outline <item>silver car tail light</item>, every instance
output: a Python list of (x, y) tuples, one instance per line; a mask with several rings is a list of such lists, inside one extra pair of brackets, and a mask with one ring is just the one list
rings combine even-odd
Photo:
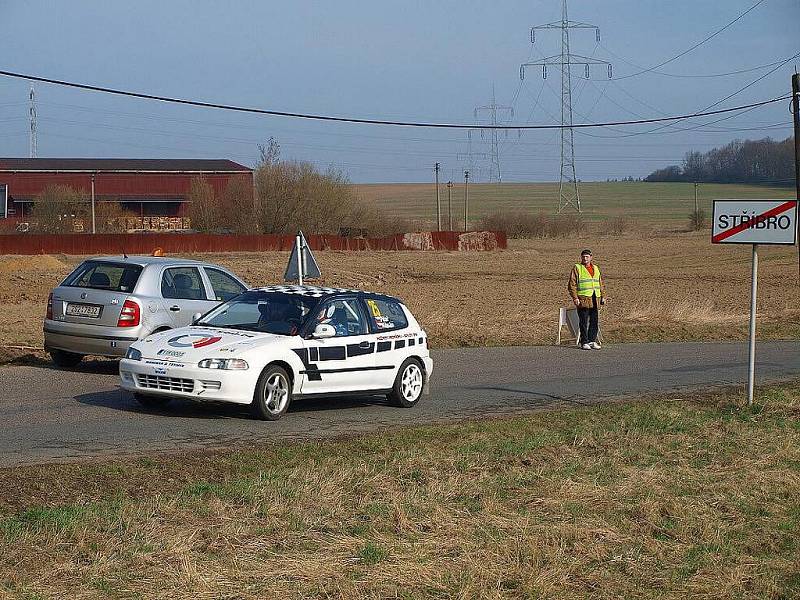
[(125, 300), (118, 320), (117, 327), (135, 327), (140, 324), (141, 314), (141, 310), (137, 302), (129, 300)]

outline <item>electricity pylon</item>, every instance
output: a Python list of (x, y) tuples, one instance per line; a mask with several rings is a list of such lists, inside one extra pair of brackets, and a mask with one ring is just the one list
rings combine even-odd
[[(476, 107), (474, 110), (474, 116), (477, 121), (481, 113), (488, 113), (490, 123), (493, 127), (490, 131), (490, 138), (489, 142), (490, 148), (490, 163), (489, 182), (502, 182), (502, 174), (501, 169), (497, 127), (500, 123), (498, 113), (501, 118), (506, 114), (513, 119), (514, 111), (513, 107), (497, 105), (495, 95), (494, 84), (492, 87), (492, 101), (489, 105)], [(481, 130), (481, 137), (483, 138), (485, 130)], [(507, 129), (503, 132), (507, 137)]]
[(607, 67), (608, 77), (612, 78), (612, 67), (610, 62), (570, 53), (569, 36), (569, 29), (594, 29), (598, 43), (600, 39), (599, 27), (591, 24), (569, 20), (567, 13), (567, 0), (562, 0), (562, 16), (561, 21), (531, 27), (531, 44), (535, 43), (535, 34), (536, 30), (561, 29), (561, 55), (548, 56), (538, 61), (525, 63), (520, 66), (520, 78), (524, 79), (525, 67), (541, 66), (543, 79), (547, 79), (547, 66), (559, 66), (561, 71), (561, 163), (558, 208), (559, 213), (570, 205), (581, 213), (580, 196), (575, 166), (571, 86), (571, 65), (584, 65), (586, 79), (590, 78), (590, 65), (603, 65)]
[(476, 152), (473, 151), (472, 140), (473, 130), (467, 130), (467, 153), (457, 153), (457, 160), (465, 163), (464, 165), (465, 169), (470, 171), (474, 176), (477, 172), (479, 174), (483, 169), (477, 167), (475, 159), (487, 159), (488, 157), (486, 153)]
[(36, 158), (38, 153), (37, 146), (37, 119), (36, 106), (35, 91), (33, 86), (30, 87), (29, 98), (30, 103), (29, 106), (30, 125), (29, 144), (29, 150), (30, 158)]

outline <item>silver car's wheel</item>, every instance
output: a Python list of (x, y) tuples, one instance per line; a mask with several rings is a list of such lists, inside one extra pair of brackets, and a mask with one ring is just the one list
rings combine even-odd
[(389, 395), (390, 400), (396, 405), (407, 408), (416, 405), (422, 394), (425, 383), (425, 377), (421, 365), (417, 359), (410, 358), (406, 360), (401, 366), (398, 372), (392, 391)]
[(286, 411), (290, 403), (292, 388), (290, 378), (284, 369), (275, 364), (266, 368), (260, 377), (256, 387), (252, 408), (256, 417), (265, 420), (278, 420)]

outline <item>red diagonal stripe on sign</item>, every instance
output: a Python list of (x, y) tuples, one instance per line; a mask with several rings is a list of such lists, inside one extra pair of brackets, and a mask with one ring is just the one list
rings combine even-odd
[(733, 228), (724, 232), (718, 234), (712, 237), (712, 242), (717, 243), (751, 227), (758, 222), (762, 222), (768, 218), (789, 210), (795, 207), (797, 201), (791, 200), (771, 209), (762, 214), (757, 216), (750, 220), (740, 224)]

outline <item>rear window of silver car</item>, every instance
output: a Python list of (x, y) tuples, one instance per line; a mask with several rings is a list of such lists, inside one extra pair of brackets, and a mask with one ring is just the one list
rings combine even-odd
[(79, 265), (64, 281), (61, 286), (86, 288), (119, 292), (132, 292), (136, 285), (143, 269), (140, 265), (94, 261), (87, 261)]

